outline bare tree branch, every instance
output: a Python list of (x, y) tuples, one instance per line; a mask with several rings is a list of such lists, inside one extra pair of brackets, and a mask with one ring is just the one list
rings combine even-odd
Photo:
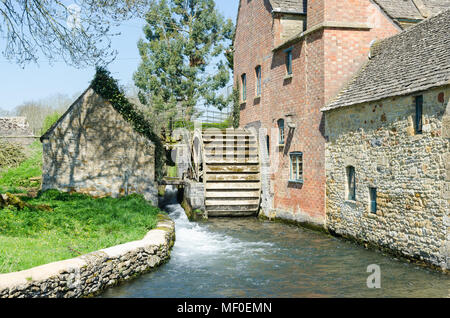
[(42, 56), (51, 62), (55, 57), (62, 59), (68, 64), (79, 67), (94, 65), (106, 65), (116, 58), (117, 53), (111, 46), (111, 39), (115, 34), (111, 32), (112, 28), (119, 25), (123, 21), (135, 17), (142, 17), (143, 12), (145, 12), (150, 0), (77, 0), (69, 1), (47, 0), (0, 0), (0, 48), (4, 57), (22, 66), (30, 62), (36, 62)]

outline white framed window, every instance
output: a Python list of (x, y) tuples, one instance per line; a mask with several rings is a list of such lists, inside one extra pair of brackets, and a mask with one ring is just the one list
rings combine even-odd
[(303, 183), (303, 153), (301, 152), (291, 152), (290, 155), (290, 175), (289, 182), (294, 182)]

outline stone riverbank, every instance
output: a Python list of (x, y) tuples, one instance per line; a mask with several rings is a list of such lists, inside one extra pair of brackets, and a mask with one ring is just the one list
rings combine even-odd
[(143, 239), (104, 249), (75, 258), (52, 263), (40, 266), (23, 271), (5, 274), (0, 274), (0, 298), (68, 298), (87, 297), (95, 295), (107, 288), (118, 284), (123, 281), (129, 280), (139, 275), (150, 271), (167, 261), (170, 257), (170, 252), (175, 240), (175, 224), (167, 215), (160, 215), (157, 227), (147, 233)]

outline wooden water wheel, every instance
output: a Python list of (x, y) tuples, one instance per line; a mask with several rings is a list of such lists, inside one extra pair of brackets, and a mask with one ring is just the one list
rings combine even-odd
[(199, 130), (195, 131), (193, 140), (192, 163), (193, 176), (196, 180), (204, 183), (205, 193), (205, 207), (208, 217), (221, 216), (248, 216), (257, 214), (259, 207), (261, 189), (260, 174), (259, 145), (256, 136), (249, 131), (242, 129), (231, 129), (222, 130), (216, 129)]

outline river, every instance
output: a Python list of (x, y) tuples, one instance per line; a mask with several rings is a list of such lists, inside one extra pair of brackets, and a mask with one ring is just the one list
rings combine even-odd
[[(176, 190), (168, 188), (164, 202), (164, 209), (176, 223), (176, 242), (173, 248), (170, 261), (154, 271), (131, 281), (105, 291), (100, 297), (164, 297), (168, 298), (213, 297), (406, 297), (450, 297), (450, 281), (447, 275), (396, 259), (376, 251), (366, 249), (354, 243), (304, 228), (250, 218), (221, 218), (211, 219), (206, 222), (189, 222), (182, 208), (176, 201)], [(372, 264), (379, 265), (381, 277), (380, 288), (367, 288), (367, 279), (373, 272), (367, 272), (367, 267)]]

